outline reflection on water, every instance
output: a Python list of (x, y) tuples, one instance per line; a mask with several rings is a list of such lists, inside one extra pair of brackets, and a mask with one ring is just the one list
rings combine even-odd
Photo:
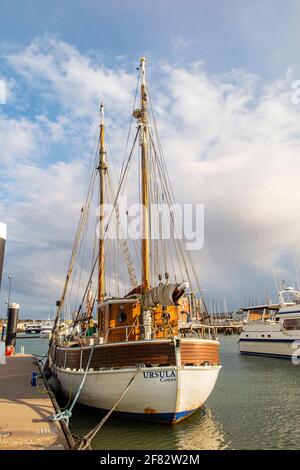
[(208, 449), (215, 450), (228, 448), (228, 444), (226, 444), (222, 429), (222, 424), (216, 420), (213, 416), (211, 409), (210, 410), (207, 406), (202, 412), (193, 416), (185, 424), (184, 421), (182, 427), (174, 428), (174, 430), (177, 434), (176, 443), (176, 448), (184, 450), (185, 449), (197, 450)]
[(223, 431), (226, 441), (233, 449), (300, 449), (300, 427), (298, 423), (300, 408), (299, 396), (300, 374), (300, 367), (296, 366), (289, 360), (250, 356), (242, 356), (238, 354), (237, 337), (224, 337), (222, 341), (222, 356), (223, 368), (220, 374), (219, 381), (209, 401), (209, 405), (218, 421), (223, 423)]
[[(110, 418), (93, 441), (93, 448), (98, 449), (249, 449), (300, 449), (300, 427), (297, 422), (300, 411), (299, 388), (300, 380), (300, 366), (292, 365), (292, 361), (250, 356), (242, 356), (238, 354), (237, 336), (232, 337), (221, 337), (221, 353), (223, 366), (215, 388), (204, 410), (197, 412), (188, 419), (173, 426), (158, 424), (153, 424)], [(98, 423), (101, 416), (96, 409), (78, 405), (73, 411), (71, 422), (71, 431), (78, 435), (83, 435)], [(18, 350), (21, 344), (25, 344), (25, 352), (35, 352), (42, 355), (47, 349), (48, 341), (33, 339), (19, 341)]]
[[(222, 428), (221, 424), (214, 420), (212, 416), (211, 410), (207, 408), (196, 413), (188, 419), (173, 426), (163, 424), (147, 423), (112, 418), (107, 422), (93, 442), (94, 449), (171, 449), (224, 449), (227, 447), (222, 432)], [(84, 434), (100, 420), (101, 415), (90, 408), (81, 406), (77, 406), (72, 419), (72, 431), (76, 434)]]

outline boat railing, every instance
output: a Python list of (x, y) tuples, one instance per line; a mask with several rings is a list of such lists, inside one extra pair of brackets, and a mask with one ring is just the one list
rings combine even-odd
[[(129, 341), (130, 336), (134, 333), (137, 328), (139, 331), (141, 326), (136, 324), (131, 324), (133, 325), (124, 325), (115, 327), (111, 327), (107, 329), (104, 339), (104, 343), (107, 343), (109, 338), (110, 333), (122, 330), (125, 330), (125, 341)], [(156, 326), (151, 325), (147, 325), (146, 328), (151, 331), (151, 335), (155, 334), (157, 330)]]
[[(185, 323), (187, 324), (179, 324), (178, 328), (178, 332), (181, 337), (189, 337), (193, 336), (197, 339), (205, 338), (214, 340), (218, 339), (217, 327), (211, 325), (190, 323), (192, 324)], [(110, 327), (106, 332), (103, 342), (105, 343), (109, 342), (109, 336), (112, 332), (116, 332), (120, 331), (125, 330), (125, 341), (132, 340), (131, 335), (134, 335), (136, 329), (140, 330), (140, 325), (132, 324), (134, 325), (126, 325), (114, 327)], [(158, 332), (158, 334), (162, 333), (164, 337), (172, 337), (175, 335), (175, 331), (173, 327), (168, 322), (168, 328), (162, 330), (153, 325), (145, 327), (151, 332), (151, 336), (155, 337)]]
[(187, 337), (194, 336), (198, 339), (203, 338), (211, 339), (213, 340), (217, 340), (218, 336), (217, 327), (213, 325), (202, 324), (192, 323), (181, 323), (179, 326), (180, 335), (183, 337)]

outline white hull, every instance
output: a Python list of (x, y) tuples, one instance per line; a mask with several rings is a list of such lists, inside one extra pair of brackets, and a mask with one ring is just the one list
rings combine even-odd
[(239, 341), (240, 349), (241, 354), (263, 355), (270, 356), (287, 358), (291, 358), (293, 354), (297, 350), (293, 346), (293, 341), (285, 342), (284, 340), (272, 341), (267, 340), (263, 341), (258, 341), (253, 340), (253, 341)]
[(41, 339), (50, 339), (52, 335), (52, 331), (41, 331), (40, 336)]
[[(133, 418), (160, 422), (173, 423), (180, 421), (201, 407), (205, 402), (214, 388), (221, 366), (189, 366), (181, 367), (171, 366), (169, 367), (161, 367), (141, 368), (116, 410), (121, 414)], [(110, 410), (120, 397), (135, 372), (134, 368), (129, 369), (109, 370), (93, 372), (89, 371), (78, 399), (79, 403), (105, 410)], [(75, 396), (85, 371), (73, 371), (56, 367), (54, 370), (61, 385), (63, 393), (68, 396), (70, 393)]]
[[(247, 320), (250, 320), (244, 327), (239, 339), (240, 354), (261, 355), (273, 357), (294, 359), (298, 361), (300, 350), (300, 292), (291, 287), (287, 287), (279, 292), (278, 297), (278, 304), (260, 305), (243, 309), (248, 311), (248, 315)], [(256, 313), (261, 319), (251, 320), (251, 315)]]

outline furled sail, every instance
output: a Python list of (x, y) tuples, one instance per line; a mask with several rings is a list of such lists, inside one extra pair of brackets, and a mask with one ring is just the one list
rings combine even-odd
[(173, 305), (178, 305), (179, 301), (185, 293), (185, 292), (188, 287), (188, 282), (183, 282), (181, 283), (172, 283), (164, 284), (162, 283), (157, 286), (150, 289), (146, 292), (144, 296), (143, 305), (145, 309), (152, 308), (156, 307), (157, 305), (161, 305), (165, 307)]

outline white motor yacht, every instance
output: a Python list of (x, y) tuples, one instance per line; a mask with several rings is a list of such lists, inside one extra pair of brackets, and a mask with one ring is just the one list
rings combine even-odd
[(239, 338), (239, 349), (241, 354), (268, 356), (282, 358), (297, 358), (298, 349), (300, 353), (300, 292), (291, 287), (288, 287), (278, 292), (278, 304), (260, 305), (244, 308), (242, 310), (247, 313), (247, 321)]

